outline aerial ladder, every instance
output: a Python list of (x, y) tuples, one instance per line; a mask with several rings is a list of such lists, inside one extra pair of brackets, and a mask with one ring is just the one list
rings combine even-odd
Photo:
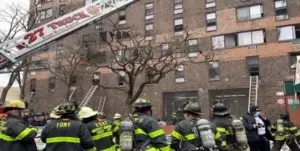
[(253, 75), (255, 76), (250, 76), (249, 85), (249, 94), (248, 107), (248, 111), (249, 111), (251, 106), (255, 106), (257, 105), (258, 91), (258, 86), (259, 76), (257, 75)]
[(84, 7), (78, 9), (74, 11), (52, 21), (23, 34), (22, 36), (6, 41), (0, 44), (0, 70), (6, 68), (11, 68), (20, 61), (34, 53), (42, 50), (49, 45), (59, 39), (71, 33), (84, 27), (97, 20), (101, 20), (128, 6), (133, 4), (140, 0), (99, 0)]
[(74, 86), (72, 86), (69, 91), (69, 95), (68, 100), (72, 100), (72, 98), (76, 90), (76, 87)]
[(100, 99), (98, 105), (97, 111), (99, 112), (103, 112), (104, 107), (106, 102), (106, 97), (100, 97)]

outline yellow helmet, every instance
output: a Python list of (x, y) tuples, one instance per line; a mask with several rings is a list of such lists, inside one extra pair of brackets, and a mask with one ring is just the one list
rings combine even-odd
[(4, 105), (5, 108), (12, 108), (23, 109), (27, 108), (25, 106), (25, 103), (23, 101), (19, 100), (12, 100), (10, 101), (6, 101)]

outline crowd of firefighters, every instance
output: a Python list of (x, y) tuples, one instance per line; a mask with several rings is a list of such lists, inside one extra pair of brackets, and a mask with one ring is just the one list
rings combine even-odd
[[(44, 151), (130, 151), (216, 151), (275, 151), (279, 151), (285, 143), (293, 151), (299, 151), (300, 132), (296, 126), (292, 123), (287, 112), (282, 113), (279, 119), (272, 124), (261, 112), (258, 106), (251, 106), (250, 111), (240, 118), (236, 118), (230, 114), (230, 109), (224, 103), (219, 101), (214, 103), (212, 110), (213, 115), (209, 121), (203, 118), (201, 108), (199, 102), (188, 102), (174, 114), (174, 128), (171, 134), (171, 142), (168, 142), (165, 132), (159, 124), (158, 120), (152, 115), (152, 105), (150, 101), (145, 99), (139, 98), (133, 104), (134, 112), (121, 121), (121, 114), (116, 114), (113, 121), (109, 120), (102, 114), (100, 114), (89, 107), (83, 107), (79, 108), (76, 102), (71, 100), (67, 100), (58, 107), (55, 111), (50, 114), (50, 121), (48, 121), (40, 135), (41, 141), (46, 144)], [(24, 118), (26, 106), (24, 102), (20, 100), (5, 101), (4, 110), (0, 115), (0, 151), (38, 151), (34, 140), (38, 130)], [(274, 144), (271, 149), (270, 140)]]

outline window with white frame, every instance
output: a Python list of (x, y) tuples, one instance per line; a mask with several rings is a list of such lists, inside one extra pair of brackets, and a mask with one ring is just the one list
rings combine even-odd
[(206, 0), (206, 8), (211, 8), (216, 6), (216, 1), (214, 0)]
[(183, 33), (183, 19), (181, 18), (177, 19), (175, 19), (174, 22), (174, 29), (175, 35), (182, 35)]
[(276, 0), (274, 1), (275, 5), (276, 15), (276, 19), (279, 20), (288, 19), (287, 3), (287, 0)]
[(259, 57), (257, 56), (253, 56), (249, 57), (246, 57), (246, 61), (247, 67), (248, 75), (253, 76), (259, 76), (259, 69), (260, 71), (259, 66)]
[(255, 6), (246, 7), (238, 8), (237, 11), (237, 17), (238, 21), (245, 21), (255, 19), (262, 18), (263, 16), (263, 6), (261, 5), (253, 5)]
[(197, 39), (191, 39), (193, 40), (188, 40), (188, 45), (189, 57), (194, 57), (198, 56), (198, 52), (197, 54), (198, 50), (198, 44)]
[(178, 69), (175, 71), (175, 82), (178, 83), (184, 82), (184, 65), (180, 65), (176, 68)]
[(41, 20), (46, 19), (52, 17), (53, 13), (52, 7), (51, 9), (44, 10), (40, 11), (40, 14), (39, 12), (40, 18)]
[(154, 17), (154, 3), (147, 3), (145, 6), (145, 18), (146, 20), (151, 19), (155, 18)]
[(85, 0), (85, 6), (91, 4), (96, 1), (98, 0)]
[(290, 60), (290, 69), (292, 72), (296, 71), (297, 60), (297, 56), (298, 58), (300, 56), (300, 52), (293, 52), (295, 53), (291, 53), (289, 54)]
[(126, 22), (126, 10), (121, 10), (119, 13), (119, 24), (125, 24)]
[(179, 14), (183, 13), (183, 5), (182, 0), (174, 0), (174, 14)]
[(206, 17), (207, 31), (212, 31), (217, 30), (217, 23), (216, 16), (216, 12), (212, 12), (214, 13), (208, 13), (207, 12)]
[(242, 46), (256, 44), (260, 44), (265, 42), (265, 35), (264, 30), (256, 30), (258, 31), (253, 31), (237, 33), (230, 34), (217, 36), (212, 37), (212, 45), (213, 49), (217, 49), (230, 48), (237, 46)]
[(121, 86), (125, 86), (126, 82), (126, 73), (124, 71), (120, 71), (118, 77), (118, 86), (123, 87)]
[(146, 24), (145, 27), (145, 34), (146, 40), (152, 40), (152, 37), (154, 33), (154, 27), (153, 23), (149, 23), (151, 24)]
[(289, 26), (279, 27), (277, 28), (278, 34), (278, 41), (283, 41), (296, 39), (300, 39), (300, 24), (296, 25), (293, 25)]
[(210, 61), (208, 65), (209, 71), (209, 79), (210, 81), (215, 80), (220, 80), (220, 73), (219, 62), (217, 61), (211, 61), (211, 63)]

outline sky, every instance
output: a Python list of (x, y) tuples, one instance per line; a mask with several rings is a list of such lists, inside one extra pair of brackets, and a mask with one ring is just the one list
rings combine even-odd
[[(28, 9), (30, 1), (31, 0), (0, 0), (1, 1), (0, 10), (1, 12), (1, 10), (5, 10), (5, 9), (7, 6), (12, 4), (12, 2), (19, 4), (25, 8), (26, 9)], [(2, 87), (6, 86), (7, 83), (9, 79), (10, 75), (8, 74), (0, 74), (0, 87)], [(7, 27), (7, 25), (3, 25), (3, 23), (0, 27), (2, 29), (8, 28)], [(14, 87), (18, 87), (17, 83), (16, 83), (12, 86)]]

